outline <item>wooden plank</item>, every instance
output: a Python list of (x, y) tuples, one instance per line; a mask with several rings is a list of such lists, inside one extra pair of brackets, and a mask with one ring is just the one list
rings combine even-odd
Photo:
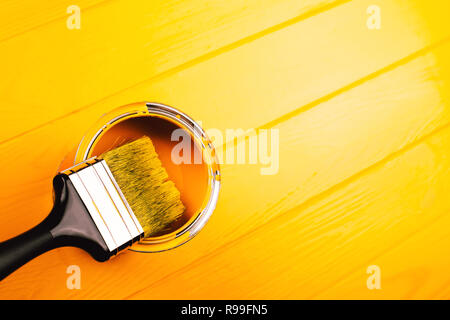
[[(279, 219), (275, 226), (303, 229), (303, 224), (288, 223), (285, 212), (296, 212), (318, 197), (331, 193), (350, 177), (363, 176), (370, 167), (382, 162), (394, 152), (401, 152), (406, 146), (419, 140), (446, 125), (450, 119), (448, 104), (448, 81), (450, 77), (450, 67), (446, 59), (450, 51), (450, 45), (446, 44), (421, 57), (379, 76), (286, 121), (275, 126), (280, 132), (280, 172), (273, 176), (260, 176), (260, 166), (244, 165), (224, 165), (223, 170), (224, 184), (218, 208), (207, 226), (196, 239), (186, 245), (169, 252), (151, 255), (129, 254), (123, 255), (105, 265), (99, 265), (77, 249), (60, 249), (42, 256), (20, 270), (5, 281), (5, 287), (0, 295), (31, 297), (33, 292), (25, 293), (19, 289), (30, 285), (43, 296), (50, 297), (89, 298), (162, 297), (168, 292), (151, 290), (156, 286), (165, 286), (164, 282), (172, 283), (178, 274), (188, 273), (192, 269), (196, 270), (213, 256), (226, 255), (230, 248), (262, 240), (259, 231), (272, 228), (273, 219)], [(2, 224), (12, 233), (36, 217), (22, 210), (17, 200), (1, 199), (8, 203), (8, 217), (2, 217)], [(26, 176), (20, 178), (12, 187), (20, 189), (20, 181), (30, 178), (29, 192), (41, 192), (41, 196), (27, 202), (28, 209), (41, 207), (49, 191), (48, 181), (38, 179), (28, 172)], [(76, 292), (65, 289), (65, 268), (70, 264), (78, 264), (83, 270), (84, 290)], [(50, 148), (31, 158), (39, 165), (52, 160), (60, 150)], [(27, 150), (11, 150), (5, 154), (12, 154), (16, 157), (10, 160), (19, 167), (30, 160), (25, 157)], [(179, 292), (190, 298), (195, 295), (195, 291), (185, 290)], [(20, 197), (5, 189), (0, 194), (9, 194), (9, 198)], [(237, 265), (230, 265), (237, 278), (240, 270)], [(260, 249), (252, 248), (252, 255), (264, 249), (261, 245)], [(3, 159), (0, 168), (7, 168), (7, 160)], [(254, 232), (259, 235), (247, 239), (246, 235)], [(50, 277), (55, 280), (50, 284), (40, 285), (49, 281)], [(1, 148), (9, 146), (13, 149), (14, 144), (4, 144)], [(207, 293), (207, 289), (197, 294)], [(254, 291), (244, 291), (249, 295)], [(242, 257), (237, 254), (236, 261)], [(6, 170), (0, 176), (6, 176)], [(53, 132), (48, 131), (49, 138)], [(285, 245), (289, 242), (279, 242)]]
[[(26, 1), (5, 0), (0, 3), (0, 42), (4, 41), (37, 28), (42, 27), (50, 23), (59, 23), (65, 26), (65, 20), (69, 16), (66, 12), (68, 7), (74, 4), (74, 1), (64, 0), (48, 0), (44, 2)], [(77, 0), (76, 4), (83, 12), (99, 5), (108, 0)]]
[[(358, 297), (364, 299), (447, 299), (449, 295), (448, 286), (450, 280), (447, 272), (450, 262), (447, 255), (449, 240), (448, 226), (450, 221), (448, 205), (448, 196), (445, 197), (443, 188), (448, 186), (448, 172), (432, 172), (432, 178), (424, 181), (421, 192), (411, 205), (404, 204), (404, 211), (405, 221), (400, 222), (403, 229), (410, 228), (410, 233), (398, 242), (384, 243), (383, 252), (373, 250), (370, 264), (379, 265), (381, 272), (381, 290), (368, 290), (362, 285), (369, 276), (360, 269), (356, 272), (348, 272), (340, 279), (313, 297), (325, 299), (339, 293), (349, 297)], [(442, 146), (442, 141), (438, 142), (439, 137), (434, 137), (425, 148), (427, 153), (434, 152), (432, 148)], [(444, 146), (446, 150), (448, 157), (448, 146)], [(440, 156), (445, 156), (445, 153), (440, 152)], [(449, 139), (447, 134), (444, 139)]]
[(1, 141), (7, 139), (57, 119), (135, 85), (177, 68), (183, 68), (214, 56), (318, 13), (349, 0), (318, 0), (296, 1), (283, 0), (217, 1), (198, 0), (190, 1), (171, 0), (145, 1), (134, 6), (123, 0), (105, 2), (81, 13), (81, 30), (68, 30), (64, 20), (58, 20), (0, 43), (2, 78), (0, 82), (1, 104), (8, 109), (6, 124), (0, 130)]

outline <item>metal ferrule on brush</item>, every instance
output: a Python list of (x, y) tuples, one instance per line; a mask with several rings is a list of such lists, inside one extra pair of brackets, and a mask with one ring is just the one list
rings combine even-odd
[(97, 158), (91, 158), (62, 172), (67, 175), (75, 188), (111, 253), (114, 254), (129, 246), (144, 237), (144, 231), (120, 189), (109, 168), (105, 160)]

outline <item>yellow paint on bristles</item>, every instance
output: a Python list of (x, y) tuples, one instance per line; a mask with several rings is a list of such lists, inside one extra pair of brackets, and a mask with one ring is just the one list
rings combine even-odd
[(105, 160), (125, 197), (134, 213), (144, 230), (145, 237), (147, 237), (161, 233), (168, 229), (169, 225), (183, 214), (185, 208), (180, 199), (180, 193), (173, 182), (168, 179), (168, 175), (161, 162), (150, 138), (144, 137), (104, 153), (101, 157)]

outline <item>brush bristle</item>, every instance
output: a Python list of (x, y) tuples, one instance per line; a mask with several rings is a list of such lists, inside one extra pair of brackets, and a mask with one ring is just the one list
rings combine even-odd
[(168, 175), (161, 162), (150, 138), (144, 137), (107, 152), (102, 155), (109, 167), (121, 190), (138, 220), (143, 228), (145, 237), (148, 237), (159, 233), (167, 229), (170, 224), (181, 216), (185, 209), (183, 204), (180, 199), (180, 193), (173, 182), (168, 179)]

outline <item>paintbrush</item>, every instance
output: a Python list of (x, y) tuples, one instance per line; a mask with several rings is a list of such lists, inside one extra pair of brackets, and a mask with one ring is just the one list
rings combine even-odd
[(87, 160), (56, 175), (53, 180), (54, 194), (54, 206), (50, 213), (39, 225), (16, 237), (0, 243), (0, 280), (38, 255), (58, 247), (71, 246), (80, 248), (88, 252), (96, 261), (106, 261), (143, 238), (159, 234), (168, 228), (170, 224), (179, 218), (185, 210), (180, 198), (180, 194), (173, 182), (168, 179), (168, 175), (160, 161), (150, 138), (144, 137)]

